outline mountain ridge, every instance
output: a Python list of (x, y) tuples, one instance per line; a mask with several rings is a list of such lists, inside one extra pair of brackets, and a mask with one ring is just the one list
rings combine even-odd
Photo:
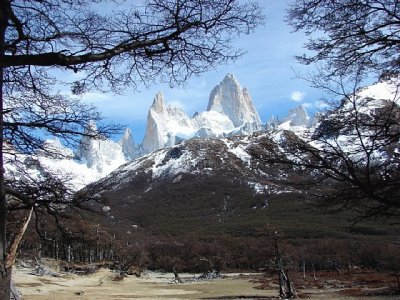
[[(106, 177), (88, 187), (93, 190), (103, 190), (99, 195), (105, 205), (109, 207), (108, 218), (114, 222), (120, 222), (129, 227), (133, 224), (145, 229), (154, 228), (155, 232), (172, 230), (190, 232), (200, 231), (207, 226), (218, 228), (228, 223), (234, 229), (238, 220), (249, 222), (256, 215), (266, 222), (262, 217), (272, 202), (289, 200), (302, 206), (315, 200), (313, 192), (320, 197), (340, 187), (333, 180), (319, 181), (326, 174), (316, 172), (306, 172), (301, 162), (313, 157), (311, 153), (298, 151), (300, 145), (305, 144), (315, 149), (322, 149), (329, 146), (329, 139), (333, 139), (333, 143), (341, 147), (353, 164), (364, 164), (364, 160), (358, 157), (360, 152), (353, 153), (354, 147), (358, 147), (357, 140), (353, 140), (354, 134), (352, 128), (336, 131), (329, 137), (329, 129), (320, 143), (313, 138), (328, 125), (320, 121), (311, 129), (296, 123), (290, 127), (291, 121), (304, 114), (304, 107), (299, 107), (291, 112), (285, 121), (272, 130), (254, 132), (248, 135), (239, 135), (220, 138), (193, 138), (173, 146), (155, 151), (124, 165)], [(376, 114), (378, 109), (385, 109), (388, 99), (379, 99), (363, 98), (368, 91), (364, 89), (361, 94), (355, 96), (357, 103), (368, 103), (358, 112), (363, 115)], [(353, 116), (347, 112), (348, 103), (344, 102), (339, 108), (324, 117), (329, 122), (331, 117), (340, 121)], [(371, 158), (378, 163), (385, 158), (387, 163), (381, 165), (388, 171), (387, 164), (390, 164), (391, 155), (398, 155), (398, 150), (388, 147), (386, 157), (374, 152)], [(366, 127), (363, 141), (367, 143), (370, 128)], [(397, 117), (400, 108), (397, 103), (392, 108)], [(382, 84), (375, 84), (371, 89), (380, 89), (386, 87)], [(304, 186), (314, 189), (310, 193)], [(390, 169), (395, 169), (397, 165), (392, 165)], [(338, 133), (344, 135), (339, 138)], [(349, 137), (346, 141), (342, 137)], [(178, 227), (184, 226), (185, 230)]]
[[(180, 108), (166, 103), (162, 91), (156, 95), (149, 110), (147, 119), (146, 134), (141, 144), (136, 143), (130, 129), (126, 129), (119, 141), (115, 141), (108, 139), (92, 139), (83, 137), (77, 150), (73, 152), (56, 140), (48, 140), (48, 144), (56, 145), (57, 151), (61, 153), (69, 153), (64, 157), (52, 160), (38, 153), (37, 160), (48, 170), (54, 170), (60, 174), (64, 173), (65, 177), (74, 178), (70, 186), (74, 190), (78, 190), (89, 184), (106, 176), (121, 166), (156, 150), (177, 145), (186, 140), (200, 138), (221, 138), (238, 135), (248, 135), (264, 129), (256, 109), (246, 88), (242, 88), (233, 74), (227, 74), (221, 82), (211, 91), (207, 110), (190, 117)], [(96, 131), (96, 124), (91, 123), (89, 129)]]
[(144, 153), (148, 153), (158, 149), (174, 145), (184, 140), (195, 137), (222, 137), (234, 134), (249, 133), (260, 130), (262, 127), (260, 118), (246, 89), (242, 89), (236, 78), (232, 74), (228, 74), (224, 78), (221, 83), (214, 88), (210, 94), (207, 111), (197, 113), (191, 118), (180, 108), (166, 104), (162, 93), (157, 94), (149, 111), (147, 119), (146, 133), (143, 142), (143, 147)]

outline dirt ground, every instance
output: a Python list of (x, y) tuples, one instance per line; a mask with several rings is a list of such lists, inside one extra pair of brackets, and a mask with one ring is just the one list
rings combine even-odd
[[(50, 300), (91, 299), (95, 300), (100, 299), (179, 299), (197, 299), (212, 298), (224, 296), (245, 296), (257, 298), (275, 296), (277, 292), (254, 289), (254, 284), (248, 280), (240, 279), (235, 279), (231, 276), (224, 279), (220, 279), (177, 284), (173, 283), (174, 275), (149, 272), (145, 273), (142, 277), (128, 276), (122, 281), (113, 281), (114, 275), (111, 270), (103, 269), (93, 274), (85, 276), (71, 275), (64, 275), (61, 277), (29, 275), (32, 269), (24, 268), (14, 269), (14, 279), (17, 286), (25, 300)], [(193, 278), (193, 275), (186, 274), (181, 276), (184, 281)]]
[[(265, 290), (259, 288), (259, 282), (250, 279), (254, 277), (248, 275), (230, 274), (221, 279), (198, 281), (193, 281), (193, 274), (182, 274), (183, 284), (174, 284), (174, 275), (166, 273), (145, 272), (142, 277), (129, 276), (120, 281), (114, 281), (115, 274), (107, 269), (101, 269), (94, 274), (83, 276), (72, 274), (62, 274), (58, 277), (30, 275), (32, 268), (15, 268), (13, 276), (17, 286), (25, 300), (53, 300), (88, 299), (99, 300), (146, 299), (235, 299), (276, 299), (278, 292), (277, 287), (272, 284)], [(395, 296), (367, 297), (355, 297), (341, 294), (339, 289), (335, 287), (323, 288), (325, 287), (308, 289), (302, 292), (304, 298), (331, 300), (335, 299), (380, 300), (392, 300), (400, 298)]]

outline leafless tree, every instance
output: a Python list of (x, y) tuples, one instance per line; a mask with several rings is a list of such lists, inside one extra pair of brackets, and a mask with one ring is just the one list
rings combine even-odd
[(298, 58), (305, 64), (322, 62), (329, 71), (330, 75), (343, 75), (354, 69), (367, 71), (376, 71), (380, 74), (384, 71), (396, 72), (400, 70), (399, 56), (400, 44), (400, 17), (399, 4), (397, 0), (340, 0), (336, 1), (324, 0), (292, 0), (289, 6), (287, 18), (288, 23), (296, 30), (303, 30), (311, 37), (305, 47), (311, 52)]
[(297, 293), (294, 287), (293, 283), (290, 279), (288, 274), (288, 270), (290, 266), (290, 262), (289, 259), (285, 258), (283, 253), (281, 251), (279, 244), (282, 238), (279, 235), (276, 229), (272, 234), (272, 238), (274, 245), (275, 253), (274, 258), (272, 262), (272, 269), (278, 273), (279, 297), (282, 299), (291, 299), (297, 297)]
[[(322, 115), (315, 130), (309, 139), (304, 140), (293, 134), (287, 134), (283, 146), (286, 158), (282, 160), (300, 170), (309, 172), (310, 176), (303, 182), (318, 200), (323, 200), (320, 204), (336, 209), (350, 208), (358, 210), (361, 218), (376, 216), (399, 216), (400, 203), (398, 199), (400, 192), (400, 175), (399, 171), (400, 157), (398, 151), (400, 135), (400, 111), (397, 78), (391, 84), (386, 80), (387, 88), (392, 88), (392, 99), (376, 99), (363, 95), (361, 90), (357, 90), (355, 85), (352, 92), (343, 93), (344, 97), (337, 107), (333, 107)], [(343, 81), (338, 84), (344, 85)]]
[[(398, 197), (400, 192), (398, 167), (399, 163), (398, 147), (400, 135), (399, 121), (400, 116), (399, 99), (399, 67), (400, 24), (399, 3), (395, 0), (341, 0), (337, 1), (317, 0), (293, 0), (288, 8), (287, 21), (296, 30), (304, 30), (311, 36), (305, 47), (311, 52), (297, 58), (305, 64), (318, 64), (319, 70), (316, 75), (306, 77), (311, 85), (326, 92), (331, 101), (329, 108), (321, 115), (317, 127), (310, 140), (305, 141), (293, 136), (289, 136), (286, 149), (289, 159), (294, 165), (311, 173), (309, 185), (317, 197), (337, 208), (355, 208), (361, 212), (361, 216), (366, 217), (377, 215), (393, 216), (399, 214), (400, 203)], [(363, 95), (360, 87), (366, 76), (376, 72), (380, 77), (381, 83), (385, 82), (392, 95), (390, 99), (374, 99), (367, 95)]]
[[(0, 0), (0, 144), (0, 165), (3, 169), (0, 174), (0, 298), (9, 299), (11, 267), (6, 237), (7, 199), (14, 199), (8, 203), (20, 208), (32, 206), (45, 199), (47, 203), (58, 200), (66, 190), (59, 180), (55, 180), (52, 188), (36, 189), (34, 193), (21, 193), (20, 186), (9, 186), (4, 177), (4, 151), (30, 153), (42, 148), (42, 138), (48, 135), (55, 135), (72, 144), (76, 142), (76, 135), (84, 135), (88, 120), (101, 118), (94, 109), (61, 96), (54, 88), (63, 82), (57, 81), (54, 72), (72, 71), (80, 79), (72, 83), (71, 90), (78, 94), (93, 89), (120, 91), (126, 85), (152, 84), (156, 79), (172, 84), (180, 84), (188, 78), (237, 58), (244, 53), (239, 49), (232, 48), (231, 41), (239, 35), (249, 33), (263, 21), (259, 6), (253, 1), (242, 2), (235, 0), (147, 0), (140, 6), (129, 8), (121, 6), (122, 1), (73, 0)], [(106, 8), (110, 5), (116, 8), (111, 11)], [(114, 128), (104, 128), (107, 133)]]

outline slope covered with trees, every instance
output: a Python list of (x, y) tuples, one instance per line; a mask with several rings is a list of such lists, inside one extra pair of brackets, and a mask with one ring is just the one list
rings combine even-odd
[[(400, 204), (398, 199), (400, 195), (398, 166), (400, 162), (398, 153), (399, 143), (399, 59), (398, 55), (400, 18), (398, 1), (392, 0), (321, 1), (295, 0), (290, 3), (287, 19), (295, 30), (304, 30), (311, 36), (305, 47), (310, 51), (298, 59), (305, 64), (320, 64), (320, 72), (307, 78), (312, 85), (325, 91), (328, 98), (335, 100), (327, 111), (321, 115), (320, 124), (311, 140), (307, 142), (295, 143), (294, 149), (286, 149), (291, 153), (297, 155), (299, 159), (295, 163), (321, 175), (320, 184), (332, 186), (331, 193), (321, 194), (321, 198), (327, 198), (326, 204), (330, 204), (360, 209), (366, 217), (381, 215), (398, 217)], [(368, 76), (377, 76), (384, 82), (391, 81), (391, 98), (384, 100), (378, 96), (368, 97), (359, 89)]]
[[(80, 80), (70, 83), (72, 92), (78, 94), (91, 89), (118, 89), (126, 85), (151, 84), (155, 79), (178, 85), (192, 75), (208, 70), (218, 64), (234, 60), (242, 54), (241, 49), (233, 49), (230, 42), (234, 36), (251, 32), (262, 20), (260, 10), (254, 2), (241, 3), (235, 0), (208, 1), (190, 0), (146, 0), (142, 6), (122, 9), (115, 5), (114, 12), (103, 8), (111, 4), (107, 1), (75, 0), (71, 1), (57, 0), (34, 1), (2, 0), (0, 6), (0, 142), (1, 146), (0, 165), (4, 171), (4, 152), (9, 151), (12, 159), (20, 152), (32, 152), (41, 148), (42, 140), (48, 134), (58, 136), (68, 143), (76, 142), (76, 136), (88, 134), (88, 120), (101, 118), (96, 111), (91, 108), (63, 97), (52, 88), (64, 83), (53, 76), (52, 70), (68, 71), (78, 73)], [(30, 208), (36, 211), (45, 203), (44, 210), (53, 215), (67, 193), (64, 183), (53, 178), (52, 174), (46, 174), (43, 181), (32, 180), (33, 185), (22, 181), (10, 188), (2, 170), (0, 177), (0, 298), (9, 300), (11, 271), (16, 252), (7, 250), (8, 246), (6, 229), (7, 207), (10, 203), (19, 209)], [(99, 138), (113, 131), (115, 127), (106, 127), (95, 135)], [(77, 204), (74, 200), (67, 204)]]

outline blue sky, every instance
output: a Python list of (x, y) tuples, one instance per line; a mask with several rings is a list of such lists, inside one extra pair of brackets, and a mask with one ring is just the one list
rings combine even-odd
[(228, 65), (223, 65), (212, 71), (205, 73), (198, 77), (194, 77), (187, 81), (184, 87), (171, 89), (166, 85), (161, 84), (148, 87), (140, 86), (137, 91), (127, 88), (124, 95), (107, 95), (95, 93), (89, 93), (83, 97), (84, 101), (90, 102), (97, 106), (107, 122), (113, 122), (126, 125), (132, 129), (135, 141), (140, 143), (144, 135), (148, 110), (157, 92), (162, 90), (166, 102), (181, 106), (190, 116), (196, 112), (206, 110), (210, 92), (223, 78), (228, 72), (235, 75), (242, 87), (247, 87), (263, 123), (267, 121), (271, 115), (276, 115), (280, 118), (286, 116), (289, 109), (304, 104), (311, 112), (313, 107), (321, 98), (321, 93), (310, 87), (307, 82), (296, 77), (296, 72), (303, 74), (310, 72), (309, 68), (298, 63), (293, 56), (305, 53), (303, 46), (307, 39), (304, 33), (299, 32), (293, 33), (291, 28), (283, 21), (288, 1), (274, 0), (259, 0), (263, 7), (266, 18), (266, 24), (250, 35), (242, 37), (235, 41), (235, 46), (244, 49), (247, 53), (236, 62)]

